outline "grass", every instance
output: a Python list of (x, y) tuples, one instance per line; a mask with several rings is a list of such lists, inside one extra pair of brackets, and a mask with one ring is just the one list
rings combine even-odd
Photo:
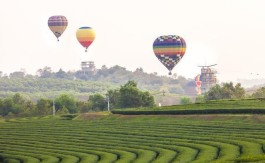
[(5, 121), (5, 119), (1, 117), (0, 118), (0, 123), (6, 122)]

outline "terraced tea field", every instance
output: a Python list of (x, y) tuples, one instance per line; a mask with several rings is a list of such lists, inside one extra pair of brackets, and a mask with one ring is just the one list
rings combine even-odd
[(265, 99), (263, 98), (251, 98), (249, 99), (234, 99), (216, 100), (212, 100), (200, 103), (196, 103), (181, 105), (164, 106), (160, 107), (138, 108), (137, 108), (115, 109), (111, 111), (114, 114), (135, 115), (169, 115), (176, 114), (174, 115), (193, 114), (265, 114)]
[(124, 163), (134, 162), (137, 163), (145, 163), (152, 162), (157, 163), (178, 162), (182, 163), (189, 162), (199, 163), (216, 162), (265, 162), (265, 116), (243, 115), (245, 116), (217, 115), (185, 116), (129, 116), (109, 115), (111, 116), (82, 118), (87, 120), (71, 120), (47, 118), (35, 119), (21, 119), (5, 122), (0, 122), (0, 162), (24, 162), (35, 163), (40, 162), (53, 163), (85, 163), (94, 162), (107, 163), (111, 162)]

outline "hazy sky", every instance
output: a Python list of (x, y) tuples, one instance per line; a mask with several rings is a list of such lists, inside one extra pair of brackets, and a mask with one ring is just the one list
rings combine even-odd
[[(174, 73), (193, 79), (200, 71), (199, 65), (217, 64), (218, 77), (220, 81), (235, 81), (240, 78), (265, 78), (265, 8), (265, 0), (135, 0), (131, 1), (125, 0), (47, 0), (40, 1), (34, 0), (7, 0), (0, 3), (0, 71), (8, 73), (25, 68), (28, 73), (35, 74), (36, 70), (45, 66), (50, 66), (55, 72), (60, 68), (66, 71), (80, 69), (80, 62), (86, 60), (93, 60), (99, 69), (103, 64), (109, 66), (120, 65), (132, 71), (141, 66), (147, 73), (156, 72), (160, 75), (167, 75), (168, 71), (153, 54), (152, 44), (156, 37), (169, 34), (178, 35), (184, 38), (187, 44), (186, 54), (173, 70)], [(65, 15), (68, 20), (68, 27), (58, 42), (48, 27), (48, 18), (53, 15)], [(96, 33), (96, 38), (86, 54), (76, 38), (76, 30), (82, 26), (93, 27)]]

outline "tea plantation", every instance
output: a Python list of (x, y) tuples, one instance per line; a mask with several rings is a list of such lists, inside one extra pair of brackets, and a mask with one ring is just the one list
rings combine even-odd
[(249, 99), (233, 99), (217, 100), (213, 100), (200, 103), (196, 103), (181, 105), (176, 105), (159, 107), (147, 108), (134, 108), (120, 109), (116, 109), (112, 110), (112, 113), (116, 114), (133, 115), (156, 115), (154, 114), (161, 115), (169, 115), (176, 114), (180, 115), (187, 114), (265, 114), (265, 99), (263, 98), (251, 98)]
[(74, 118), (74, 116), (32, 118), (0, 120), (0, 162), (9, 162), (20, 163), (24, 162), (33, 163), (43, 162), (48, 163), (88, 163), (92, 162), (107, 163), (113, 162), (122, 163), (146, 163), (150, 162), (159, 163), (187, 163), (191, 162), (195, 163), (220, 162), (265, 162), (265, 115), (186, 115), (150, 116), (99, 115), (101, 116), (85, 114)]

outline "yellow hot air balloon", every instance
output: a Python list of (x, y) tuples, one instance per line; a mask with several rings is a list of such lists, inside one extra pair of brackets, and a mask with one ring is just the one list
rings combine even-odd
[(59, 42), (59, 38), (65, 30), (68, 24), (68, 22), (65, 16), (57, 15), (55, 16), (51, 16), (48, 21), (48, 25), (50, 29), (54, 34), (57, 38), (57, 39)]
[(95, 38), (95, 34), (94, 30), (90, 27), (81, 27), (77, 30), (76, 35), (77, 39), (82, 46), (86, 48), (85, 52), (86, 51), (87, 53), (87, 48), (91, 45)]

